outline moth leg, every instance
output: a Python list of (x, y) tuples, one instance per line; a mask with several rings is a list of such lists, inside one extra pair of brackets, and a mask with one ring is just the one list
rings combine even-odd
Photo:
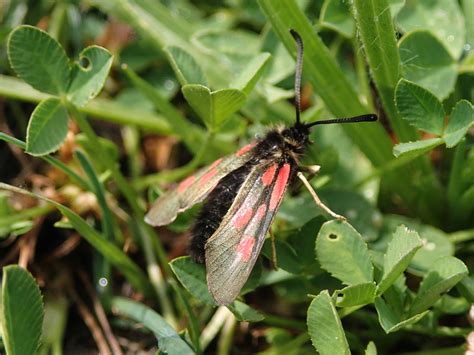
[(339, 215), (334, 212), (321, 201), (312, 187), (309, 183), (305, 176), (301, 173), (303, 172), (298, 172), (297, 175), (298, 177), (303, 183), (310, 193), (314, 200), (316, 204), (331, 216), (336, 219), (342, 220), (344, 221), (347, 219), (343, 216)]
[[(299, 169), (303, 172), (307, 172), (308, 174), (307, 180), (309, 181), (313, 179), (319, 172), (321, 168), (321, 166), (317, 165), (311, 165), (309, 166), (301, 166)], [(292, 184), (291, 188), (291, 192), (294, 193), (300, 190), (302, 183), (299, 181)]]
[(271, 226), (269, 229), (269, 233), (271, 238), (272, 252), (272, 266), (276, 271), (278, 268), (278, 263), (276, 250), (275, 239), (274, 235), (272, 231)]
[(311, 180), (312, 177), (318, 174), (321, 168), (321, 166), (317, 165), (312, 165), (308, 166), (304, 166), (303, 169), (307, 170), (312, 176), (310, 175), (308, 178), (308, 180)]

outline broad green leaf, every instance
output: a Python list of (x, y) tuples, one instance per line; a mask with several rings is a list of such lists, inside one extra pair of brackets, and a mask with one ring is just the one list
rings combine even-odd
[(227, 84), (227, 80), (231, 75), (231, 73), (221, 60), (213, 52), (204, 50), (196, 44), (191, 39), (199, 29), (198, 26), (202, 24), (202, 21), (188, 21), (184, 17), (178, 16), (171, 8), (160, 2), (146, 0), (148, 1), (123, 0), (119, 2), (112, 0), (93, 0), (94, 5), (102, 9), (104, 13), (116, 16), (129, 25), (144, 39), (150, 44), (150, 50), (157, 52), (161, 52), (167, 46), (173, 46), (183, 48), (201, 65), (211, 86), (222, 85), (223, 80)]
[[(284, 270), (292, 273), (297, 274), (301, 271), (301, 265), (294, 250), (287, 242), (277, 239), (276, 238), (275, 243), (276, 254), (277, 260), (276, 260), (278, 268), (280, 268)], [(274, 259), (273, 258), (273, 251), (271, 238), (266, 240), (264, 245), (262, 249), (262, 253), (270, 260)]]
[(443, 138), (429, 138), (431, 139), (420, 140), (412, 142), (400, 143), (394, 146), (393, 151), (394, 156), (399, 157), (410, 157), (414, 158), (432, 150), (439, 145), (443, 144)]
[(405, 4), (405, 0), (388, 0), (389, 5), (390, 7), (390, 11), (393, 19), (394, 18), (398, 15), (398, 14)]
[(166, 53), (180, 84), (183, 86), (187, 84), (199, 84), (205, 86), (207, 85), (207, 81), (201, 68), (199, 64), (195, 60), (192, 55), (182, 48), (173, 46), (169, 46), (165, 48), (165, 53)]
[(397, 228), (384, 256), (383, 276), (377, 287), (377, 294), (380, 295), (384, 293), (398, 278), (408, 266), (413, 257), (418, 249), (422, 247), (422, 242), (417, 233), (406, 228), (406, 227), (402, 225)]
[(67, 91), (68, 99), (77, 106), (83, 106), (89, 101), (97, 96), (101, 90), (109, 73), (113, 61), (113, 57), (108, 50), (98, 46), (90, 46), (80, 53), (79, 60), (88, 62), (83, 66), (79, 63), (74, 63), (73, 69), (71, 73), (71, 83)]
[[(425, 274), (427, 270), (431, 268), (435, 261), (440, 258), (446, 256), (450, 256), (454, 254), (454, 246), (449, 240), (447, 234), (440, 230), (429, 225), (421, 224), (408, 218), (397, 215), (384, 215), (384, 236), (381, 238), (389, 242), (393, 237), (393, 232), (402, 223), (412, 230), (416, 230), (424, 245), (417, 251), (412, 260), (409, 267), (410, 272), (414, 273), (421, 276)], [(387, 249), (388, 244), (382, 248)]]
[(152, 85), (140, 77), (131, 69), (125, 65), (122, 65), (122, 69), (138, 90), (148, 98), (150, 103), (153, 103), (157, 111), (162, 113), (169, 124), (172, 131), (182, 139), (187, 148), (193, 152), (198, 152), (201, 148), (205, 138), (204, 135), (204, 130), (188, 120), (179, 110)]
[(193, 37), (193, 41), (208, 51), (233, 55), (254, 57), (257, 52), (258, 54), (260, 47), (260, 41), (258, 36), (256, 36), (254, 32), (233, 29), (235, 30), (212, 30), (199, 32)]
[(50, 98), (41, 102), (35, 109), (32, 114), (27, 128), (26, 147), (26, 152), (35, 156), (41, 156), (56, 151), (61, 145), (66, 137), (68, 129), (68, 115), (67, 111), (58, 98)]
[(368, 344), (366, 349), (365, 350), (365, 355), (377, 355), (377, 349), (375, 343), (372, 341), (371, 340)]
[(456, 287), (460, 294), (464, 296), (466, 300), (467, 300), (471, 303), (474, 303), (474, 280), (472, 277), (468, 276), (462, 279), (456, 286)]
[(3, 268), (2, 293), (1, 321), (3, 344), (7, 354), (15, 355), (18, 354), (35, 354), (39, 346), (42, 329), (42, 325), (44, 314), (42, 297), (39, 288), (34, 279), (28, 271), (16, 265), (10, 265)]
[(441, 101), (444, 99), (453, 91), (457, 76), (457, 66), (454, 60), (443, 45), (431, 32), (418, 30), (409, 33), (403, 37), (399, 44), (400, 57), (401, 61), (403, 77), (421, 86), (435, 94)]
[(63, 344), (63, 341), (66, 329), (68, 319), (70, 300), (64, 294), (53, 291), (44, 295), (44, 320), (42, 326), (42, 333), (41, 346), (39, 354), (44, 354), (44, 351), (49, 351), (59, 344)]
[(464, 59), (462, 60), (458, 69), (459, 74), (470, 73), (474, 73), (474, 51), (470, 50)]
[(443, 131), (445, 112), (439, 100), (429, 91), (411, 82), (401, 78), (397, 85), (395, 97), (397, 108), (403, 119), (407, 120), (412, 125), (419, 129), (432, 134), (441, 135)]
[(114, 297), (111, 303), (114, 310), (121, 315), (129, 318), (143, 325), (148, 329), (153, 332), (158, 342), (159, 350), (168, 354), (175, 354), (182, 355), (195, 353), (191, 348), (170, 325), (166, 322), (164, 318), (151, 308), (141, 303), (122, 297)]
[(251, 92), (262, 75), (271, 57), (270, 53), (262, 53), (255, 57), (247, 64), (245, 68), (229, 85), (231, 88), (235, 88), (247, 95)]
[(148, 295), (151, 294), (151, 288), (148, 279), (138, 265), (134, 262), (119, 248), (107, 240), (94, 229), (76, 213), (67, 207), (56, 202), (41, 195), (32, 193), (28, 191), (6, 184), (0, 182), (0, 189), (2, 189), (40, 199), (49, 203), (56, 207), (69, 221), (74, 228), (78, 233), (113, 265), (124, 274), (124, 275), (136, 289)]
[(322, 291), (319, 295), (315, 297), (308, 308), (307, 317), (308, 332), (311, 338), (312, 344), (321, 355), (344, 354), (350, 354), (349, 346), (339, 317), (335, 308), (331, 301), (328, 291)]
[(218, 129), (227, 119), (244, 105), (246, 100), (246, 96), (242, 91), (235, 89), (223, 89), (211, 92), (206, 86), (190, 84), (182, 87), (183, 94), (189, 104), (205, 123), (209, 130), (214, 131)]
[(196, 353), (201, 354), (201, 346), (199, 338), (200, 330), (199, 323), (194, 310), (193, 309), (190, 304), (190, 300), (187, 293), (183, 288), (179, 286), (177, 281), (173, 280), (168, 280), (176, 294), (177, 298), (184, 310), (184, 313), (187, 319), (187, 330), (188, 328), (190, 338), (194, 347)]
[(447, 147), (451, 148), (458, 144), (461, 139), (465, 136), (470, 127), (474, 126), (474, 112), (472, 104), (466, 100), (458, 101), (451, 114), (449, 118), (448, 123), (444, 132), (443, 137)]
[(349, 3), (343, 1), (337, 0), (325, 0), (322, 7), (320, 17), (320, 22), (321, 26), (332, 29), (336, 31), (345, 37), (352, 38), (354, 34), (355, 27), (354, 20), (350, 12)]
[(461, 5), (464, 16), (466, 26), (466, 43), (470, 45), (471, 53), (474, 56), (474, 52), (472, 51), (474, 44), (474, 17), (470, 15), (474, 12), (474, 2), (471, 1), (473, 0), (461, 0)]
[(257, 322), (261, 321), (266, 318), (262, 314), (246, 304), (242, 302), (238, 301), (234, 301), (233, 303), (227, 306), (227, 307), (234, 315), (238, 321)]
[[(119, 103), (115, 100), (99, 98), (96, 98), (78, 110), (100, 119), (118, 124), (133, 125), (147, 130), (164, 134), (170, 134), (171, 131), (169, 125), (163, 117), (159, 115), (141, 108), (127, 106)], [(24, 101), (37, 103), (49, 97), (49, 96), (38, 91), (26, 84), (20, 79), (0, 74), (0, 95), (6, 96)]]
[(470, 309), (473, 304), (463, 297), (453, 297), (447, 294), (441, 295), (441, 300), (435, 305), (436, 309), (441, 311), (442, 313), (456, 315), (466, 314)]
[(465, 29), (464, 20), (457, 1), (450, 1), (428, 0), (419, 1), (415, 0), (407, 0), (405, 5), (399, 13), (397, 18), (399, 26), (406, 32), (417, 29), (424, 29), (429, 30), (434, 33), (449, 51), (452, 57), (456, 59), (461, 55), (465, 39)]
[(334, 296), (337, 296), (335, 301), (337, 307), (350, 307), (369, 304), (373, 302), (375, 297), (376, 291), (376, 286), (374, 282), (370, 282), (368, 283), (364, 283), (348, 286), (340, 290), (335, 291)]
[(424, 277), (417, 294), (410, 308), (410, 314), (412, 315), (420, 313), (426, 310), (441, 298), (441, 294), (448, 291), (468, 274), (467, 266), (460, 260), (454, 257), (448, 256), (437, 260), (429, 271)]
[(423, 312), (415, 315), (406, 319), (402, 319), (394, 313), (394, 312), (381, 297), (375, 298), (375, 307), (377, 311), (380, 324), (386, 333), (391, 333), (409, 325), (416, 323), (428, 313), (428, 311)]
[(340, 280), (345, 284), (350, 285), (373, 282), (373, 267), (366, 244), (359, 233), (347, 222), (333, 221), (329, 221), (322, 226), (316, 241), (316, 255), (321, 267)]
[(392, 18), (388, 1), (386, 0), (356, 0), (352, 2), (353, 12), (356, 22), (358, 37), (362, 43), (372, 77), (382, 101), (388, 117), (394, 130), (400, 141), (407, 141), (416, 139), (415, 130), (408, 125), (405, 121), (401, 120), (394, 104), (394, 96), (395, 88), (400, 77), (400, 60)]
[[(301, 35), (305, 46), (304, 59), (304, 72), (310, 82), (329, 110), (335, 117), (348, 117), (360, 113), (367, 112), (359, 97), (326, 46), (320, 37), (316, 34), (312, 25), (294, 0), (258, 0), (259, 5), (271, 24), (273, 29), (292, 57), (296, 58), (296, 49), (294, 40), (288, 31), (291, 27)], [(375, 165), (384, 164), (391, 159), (391, 144), (386, 133), (379, 124), (365, 125), (341, 125), (342, 128)], [(376, 145), (370, 137), (378, 137)], [(395, 181), (395, 186), (405, 187), (400, 183)]]
[(207, 288), (206, 275), (205, 267), (203, 265), (195, 263), (191, 258), (186, 256), (187, 257), (179, 257), (172, 260), (169, 264), (173, 272), (184, 287), (189, 292), (203, 303), (211, 305), (215, 305), (214, 301)]
[(278, 101), (291, 98), (295, 96), (293, 90), (288, 90), (282, 89), (277, 86), (272, 85), (267, 83), (262, 83), (264, 84), (259, 87), (261, 95), (264, 97), (268, 104), (272, 104)]
[(17, 74), (30, 85), (36, 89), (42, 92), (54, 95), (60, 95), (66, 92), (70, 78), (70, 71), (69, 62), (65, 52), (61, 45), (47, 33), (35, 27), (23, 25), (17, 28), (10, 34), (8, 42), (8, 53), (10, 64)]
[(295, 233), (290, 235), (287, 240), (288, 242), (296, 253), (296, 256), (299, 263), (304, 272), (313, 273), (318, 266), (316, 261), (315, 252), (315, 245), (317, 234), (325, 220), (321, 215), (312, 219), (303, 226), (300, 230)]

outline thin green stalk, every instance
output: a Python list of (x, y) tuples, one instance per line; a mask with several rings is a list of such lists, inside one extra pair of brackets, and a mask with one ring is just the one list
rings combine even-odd
[(262, 322), (268, 325), (273, 326), (279, 327), (288, 328), (304, 331), (308, 330), (307, 329), (307, 326), (305, 322), (287, 318), (288, 317), (283, 317), (271, 314), (264, 314), (265, 318)]
[(460, 221), (460, 215), (464, 215), (465, 211), (460, 210), (459, 198), (464, 187), (462, 185), (462, 177), (461, 177), (465, 162), (466, 144), (466, 140), (462, 139), (455, 149), (452, 165), (450, 172), (447, 190), (447, 195), (448, 203), (450, 214), (450, 224), (454, 224)]
[(365, 102), (372, 112), (374, 110), (374, 105), (371, 90), (369, 83), (369, 73), (367, 72), (367, 68), (364, 56), (362, 50), (358, 48), (359, 43), (355, 36), (352, 41), (352, 45), (355, 58), (355, 68), (357, 76), (359, 87), (360, 96), (361, 101)]
[[(124, 125), (135, 125), (140, 128), (166, 135), (172, 134), (169, 124), (163, 117), (152, 112), (130, 107), (107, 99), (100, 98), (96, 98), (77, 110), (102, 120)], [(37, 103), (52, 96), (39, 92), (21, 80), (13, 77), (0, 74), (0, 95), (12, 99), (16, 99), (29, 102)]]
[(202, 144), (206, 143), (205, 133), (202, 129), (186, 119), (179, 111), (151, 85), (140, 77), (126, 65), (122, 65), (122, 69), (136, 87), (154, 103), (155, 108), (165, 116), (172, 130), (178, 134), (188, 149), (194, 152), (198, 151)]
[(209, 344), (215, 337), (229, 317), (234, 317), (232, 313), (224, 306), (220, 306), (214, 314), (213, 316), (201, 333), (200, 341), (203, 352)]
[(14, 214), (0, 217), (0, 228), (4, 227), (8, 227), (17, 222), (38, 217), (43, 216), (54, 210), (54, 206), (49, 204), (45, 204), (47, 205), (38, 206), (28, 209), (20, 211), (16, 211)]
[(234, 337), (237, 321), (235, 317), (228, 317), (222, 329), (218, 342), (218, 346), (217, 355), (226, 355), (230, 354), (232, 342)]
[(51, 17), (49, 23), (49, 28), (48, 33), (54, 38), (60, 42), (60, 36), (63, 28), (67, 13), (67, 9), (69, 4), (65, 2), (58, 2), (55, 6), (51, 14)]
[(139, 129), (135, 126), (124, 126), (121, 130), (124, 147), (128, 158), (127, 159), (128, 167), (130, 174), (132, 178), (136, 178), (141, 175), (143, 166), (141, 159), (139, 159), (140, 149), (140, 138), (141, 138)]
[(448, 239), (449, 237), (450, 242), (457, 244), (469, 241), (474, 239), (474, 229), (469, 229), (471, 230), (465, 230), (459, 231), (449, 234)]
[(168, 287), (156, 259), (152, 242), (150, 236), (144, 228), (142, 223), (138, 223), (139, 233), (141, 238), (147, 266), (147, 271), (151, 282), (160, 301), (160, 304), (162, 308), (163, 316), (173, 328), (177, 328), (178, 322), (175, 316), (172, 304), (168, 296), (167, 291)]
[(88, 122), (81, 112), (78, 111), (75, 106), (69, 103), (66, 103), (69, 112), (71, 112), (74, 117), (76, 122), (81, 130), (91, 142), (92, 146), (96, 148), (97, 160), (107, 168), (111, 172), (112, 176), (118, 187), (132, 209), (135, 215), (139, 217), (144, 215), (144, 208), (138, 204), (135, 193), (130, 186), (119, 170), (117, 164), (108, 157), (100, 147), (101, 147), (99, 140), (97, 136)]
[[(91, 191), (91, 187), (89, 183), (65, 164), (61, 161), (49, 155), (45, 155), (40, 157), (42, 159), (59, 169), (66, 173), (71, 179), (75, 183), (85, 190)], [(26, 143), (14, 137), (12, 137), (0, 131), (0, 139), (17, 146), (24, 150), (26, 147)]]
[[(160, 268), (157, 266), (152, 251), (150, 239), (154, 233), (153, 229), (144, 223), (144, 208), (138, 204), (136, 194), (118, 168), (117, 164), (109, 159), (101, 148), (98, 138), (90, 125), (78, 110), (71, 103), (66, 103), (68, 109), (74, 116), (78, 125), (82, 131), (88, 138), (96, 149), (97, 158), (107, 169), (111, 171), (112, 176), (118, 188), (125, 198), (132, 209), (136, 221), (140, 227), (140, 235), (142, 235), (144, 243), (145, 255), (147, 259), (148, 271), (151, 272), (150, 277), (161, 304), (169, 320), (176, 323), (167, 293), (167, 285), (162, 276)], [(157, 237), (154, 244), (159, 244), (159, 251), (158, 256), (164, 269), (168, 267), (166, 256), (162, 247)]]

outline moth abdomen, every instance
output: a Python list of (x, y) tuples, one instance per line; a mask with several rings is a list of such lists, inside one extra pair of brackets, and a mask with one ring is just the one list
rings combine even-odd
[(195, 223), (192, 229), (189, 247), (189, 253), (195, 262), (201, 263), (205, 263), (205, 245), (209, 237), (216, 231), (225, 215), (231, 206), (238, 192), (240, 187), (251, 170), (253, 163), (248, 163), (231, 172), (221, 179), (217, 185), (207, 197)]

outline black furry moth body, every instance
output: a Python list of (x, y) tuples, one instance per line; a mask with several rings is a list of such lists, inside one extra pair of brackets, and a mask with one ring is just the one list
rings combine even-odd
[(157, 199), (146, 216), (146, 222), (155, 226), (170, 224), (179, 213), (200, 202), (205, 202), (191, 232), (190, 253), (194, 261), (206, 264), (208, 289), (217, 304), (228, 304), (234, 301), (250, 274), (261, 250), (265, 237), (288, 186), (298, 176), (309, 189), (317, 204), (335, 218), (342, 218), (323, 205), (299, 169), (299, 159), (310, 142), (309, 137), (310, 127), (321, 124), (362, 122), (373, 121), (377, 119), (373, 114), (306, 123), (300, 122), (300, 88), (302, 64), (303, 44), (299, 35), (294, 31), (290, 31), (297, 44), (297, 61), (295, 85), (296, 107), (296, 122), (292, 127), (270, 130), (262, 139), (247, 145), (234, 154), (220, 159), (183, 180), (177, 187)]

